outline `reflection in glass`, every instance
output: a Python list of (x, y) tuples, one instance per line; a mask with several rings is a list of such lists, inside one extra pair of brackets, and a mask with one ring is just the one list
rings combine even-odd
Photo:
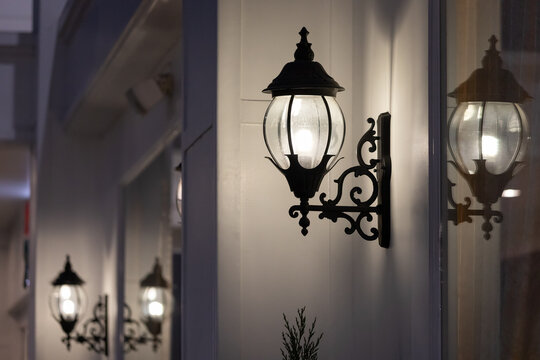
[(477, 169), (475, 160), (486, 160), (486, 170), (493, 174), (500, 174), (506, 171), (514, 162), (523, 160), (527, 148), (528, 134), (528, 120), (520, 105), (516, 103), (492, 102), (484, 102), (473, 101), (460, 103), (452, 115), (449, 124), (449, 144), (452, 155), (459, 167), (470, 174), (476, 173)]

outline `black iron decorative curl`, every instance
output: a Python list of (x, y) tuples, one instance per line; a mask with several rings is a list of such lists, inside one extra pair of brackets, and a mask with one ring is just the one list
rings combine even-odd
[(132, 317), (132, 310), (128, 304), (124, 303), (124, 353), (127, 353), (138, 350), (138, 345), (144, 345), (148, 343), (152, 343), (152, 348), (155, 353), (158, 349), (162, 342), (160, 334), (154, 334), (150, 335), (143, 331), (140, 321), (137, 320)]
[(489, 240), (491, 237), (491, 232), (493, 229), (491, 222), (492, 217), (494, 222), (499, 223), (503, 222), (503, 213), (497, 210), (493, 210), (490, 203), (484, 203), (482, 209), (470, 209), (472, 202), (470, 197), (465, 197), (464, 199), (465, 203), (458, 203), (454, 200), (452, 188), (456, 185), (448, 179), (448, 200), (452, 208), (448, 210), (448, 220), (453, 222), (455, 226), (463, 222), (472, 223), (472, 216), (482, 216), (484, 220), (481, 228), (484, 232), (484, 239)]
[[(307, 228), (310, 224), (308, 217), (309, 211), (318, 211), (320, 219), (327, 218), (334, 222), (339, 218), (345, 219), (349, 224), (344, 230), (347, 235), (357, 232), (366, 240), (371, 241), (378, 239), (381, 247), (389, 248), (390, 230), (390, 197), (389, 190), (391, 173), (390, 146), (390, 122), (391, 116), (388, 112), (379, 115), (377, 122), (379, 136), (376, 136), (374, 119), (370, 118), (367, 121), (371, 126), (361, 138), (357, 146), (357, 157), (359, 165), (350, 168), (345, 171), (334, 181), (337, 185), (337, 193), (335, 199), (327, 199), (327, 193), (321, 193), (319, 197), (321, 205), (310, 205), (307, 197), (300, 197), (300, 204), (290, 207), (289, 215), (294, 218), (301, 216), (299, 220), (303, 235), (307, 234)], [(348, 206), (342, 206), (336, 205), (341, 201), (343, 194), (344, 181), (351, 174), (356, 178), (363, 177), (367, 178), (371, 184), (372, 192), (368, 199), (363, 201), (358, 197), (363, 191), (362, 187), (356, 186), (349, 191), (349, 196), (354, 205)], [(363, 159), (362, 150), (367, 143), (367, 149), (371, 154), (377, 150), (376, 141), (380, 141), (379, 151), (376, 159), (370, 159), (368, 163)], [(378, 214), (378, 228), (371, 227), (367, 233), (363, 227), (364, 220), (369, 223), (374, 220), (373, 213)], [(348, 213), (358, 213), (356, 218)], [(378, 204), (374, 203), (378, 198)]]
[(98, 302), (94, 307), (92, 313), (93, 317), (89, 319), (83, 324), (82, 333), (77, 332), (75, 336), (72, 336), (70, 331), (66, 336), (62, 338), (62, 341), (66, 346), (69, 351), (71, 347), (71, 341), (75, 341), (82, 344), (86, 344), (88, 349), (102, 355), (108, 356), (108, 300), (107, 295), (104, 296), (99, 298)]

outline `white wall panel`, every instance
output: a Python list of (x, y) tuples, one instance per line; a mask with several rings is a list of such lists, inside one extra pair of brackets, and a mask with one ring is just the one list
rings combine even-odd
[(33, 0), (0, 0), (0, 32), (31, 32), (33, 28)]
[(330, 30), (331, 1), (325, 0), (277, 0), (273, 1), (261, 0), (242, 0), (242, 7), (241, 22), (242, 26), (241, 33), (242, 44), (241, 49), (241, 99), (260, 100), (266, 100), (270, 96), (261, 92), (280, 72), (284, 64), (294, 60), (294, 52), (300, 39), (298, 33), (304, 25), (310, 32), (307, 40), (313, 44), (312, 48), (315, 54), (315, 60), (328, 67), (330, 56)]
[[(307, 306), (308, 317), (318, 316), (318, 329), (328, 329), (329, 318), (327, 311), (329, 304), (330, 273), (328, 223), (317, 220), (316, 214), (310, 214), (311, 223), (307, 237), (302, 236), (296, 219), (289, 218), (288, 209), (295, 201), (291, 194), (286, 182), (270, 162), (265, 159), (267, 151), (261, 136), (262, 130), (261, 125), (242, 125), (242, 175), (241, 188), (242, 228), (241, 245), (242, 267), (242, 317), (243, 359), (274, 359), (280, 357), (281, 335), (283, 324), (282, 316), (284, 312), (291, 318), (295, 317), (296, 309)], [(329, 349), (328, 346), (323, 346), (322, 358)]]

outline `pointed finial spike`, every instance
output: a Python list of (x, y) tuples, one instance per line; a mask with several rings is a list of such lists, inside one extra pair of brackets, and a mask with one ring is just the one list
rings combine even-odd
[(309, 31), (305, 28), (307, 27), (302, 27), (301, 32), (300, 30), (299, 34), (301, 37), (301, 42), (307, 42), (307, 36), (309, 33)]
[(489, 39), (490, 45), (490, 49), (488, 50), (496, 50), (496, 44), (498, 41), (498, 40), (495, 35), (492, 35)]
[(313, 61), (314, 54), (311, 48), (311, 44), (307, 40), (307, 36), (309, 32), (304, 26), (299, 33), (301, 39), (299, 43), (297, 43), (297, 48), (294, 55), (296, 61)]
[(489, 39), (490, 46), (488, 50), (485, 50), (485, 55), (482, 61), (483, 68), (492, 69), (490, 70), (499, 69), (502, 67), (502, 60), (499, 55), (499, 51), (496, 48), (496, 44), (498, 41), (494, 34)]

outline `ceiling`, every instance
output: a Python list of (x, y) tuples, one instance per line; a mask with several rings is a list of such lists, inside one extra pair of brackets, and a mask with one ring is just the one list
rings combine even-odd
[[(8, 144), (0, 144), (0, 233), (6, 233), (15, 219), (22, 214), (25, 202), (30, 198), (30, 167), (31, 157), (28, 145)], [(0, 245), (5, 242), (4, 236), (0, 236)]]

